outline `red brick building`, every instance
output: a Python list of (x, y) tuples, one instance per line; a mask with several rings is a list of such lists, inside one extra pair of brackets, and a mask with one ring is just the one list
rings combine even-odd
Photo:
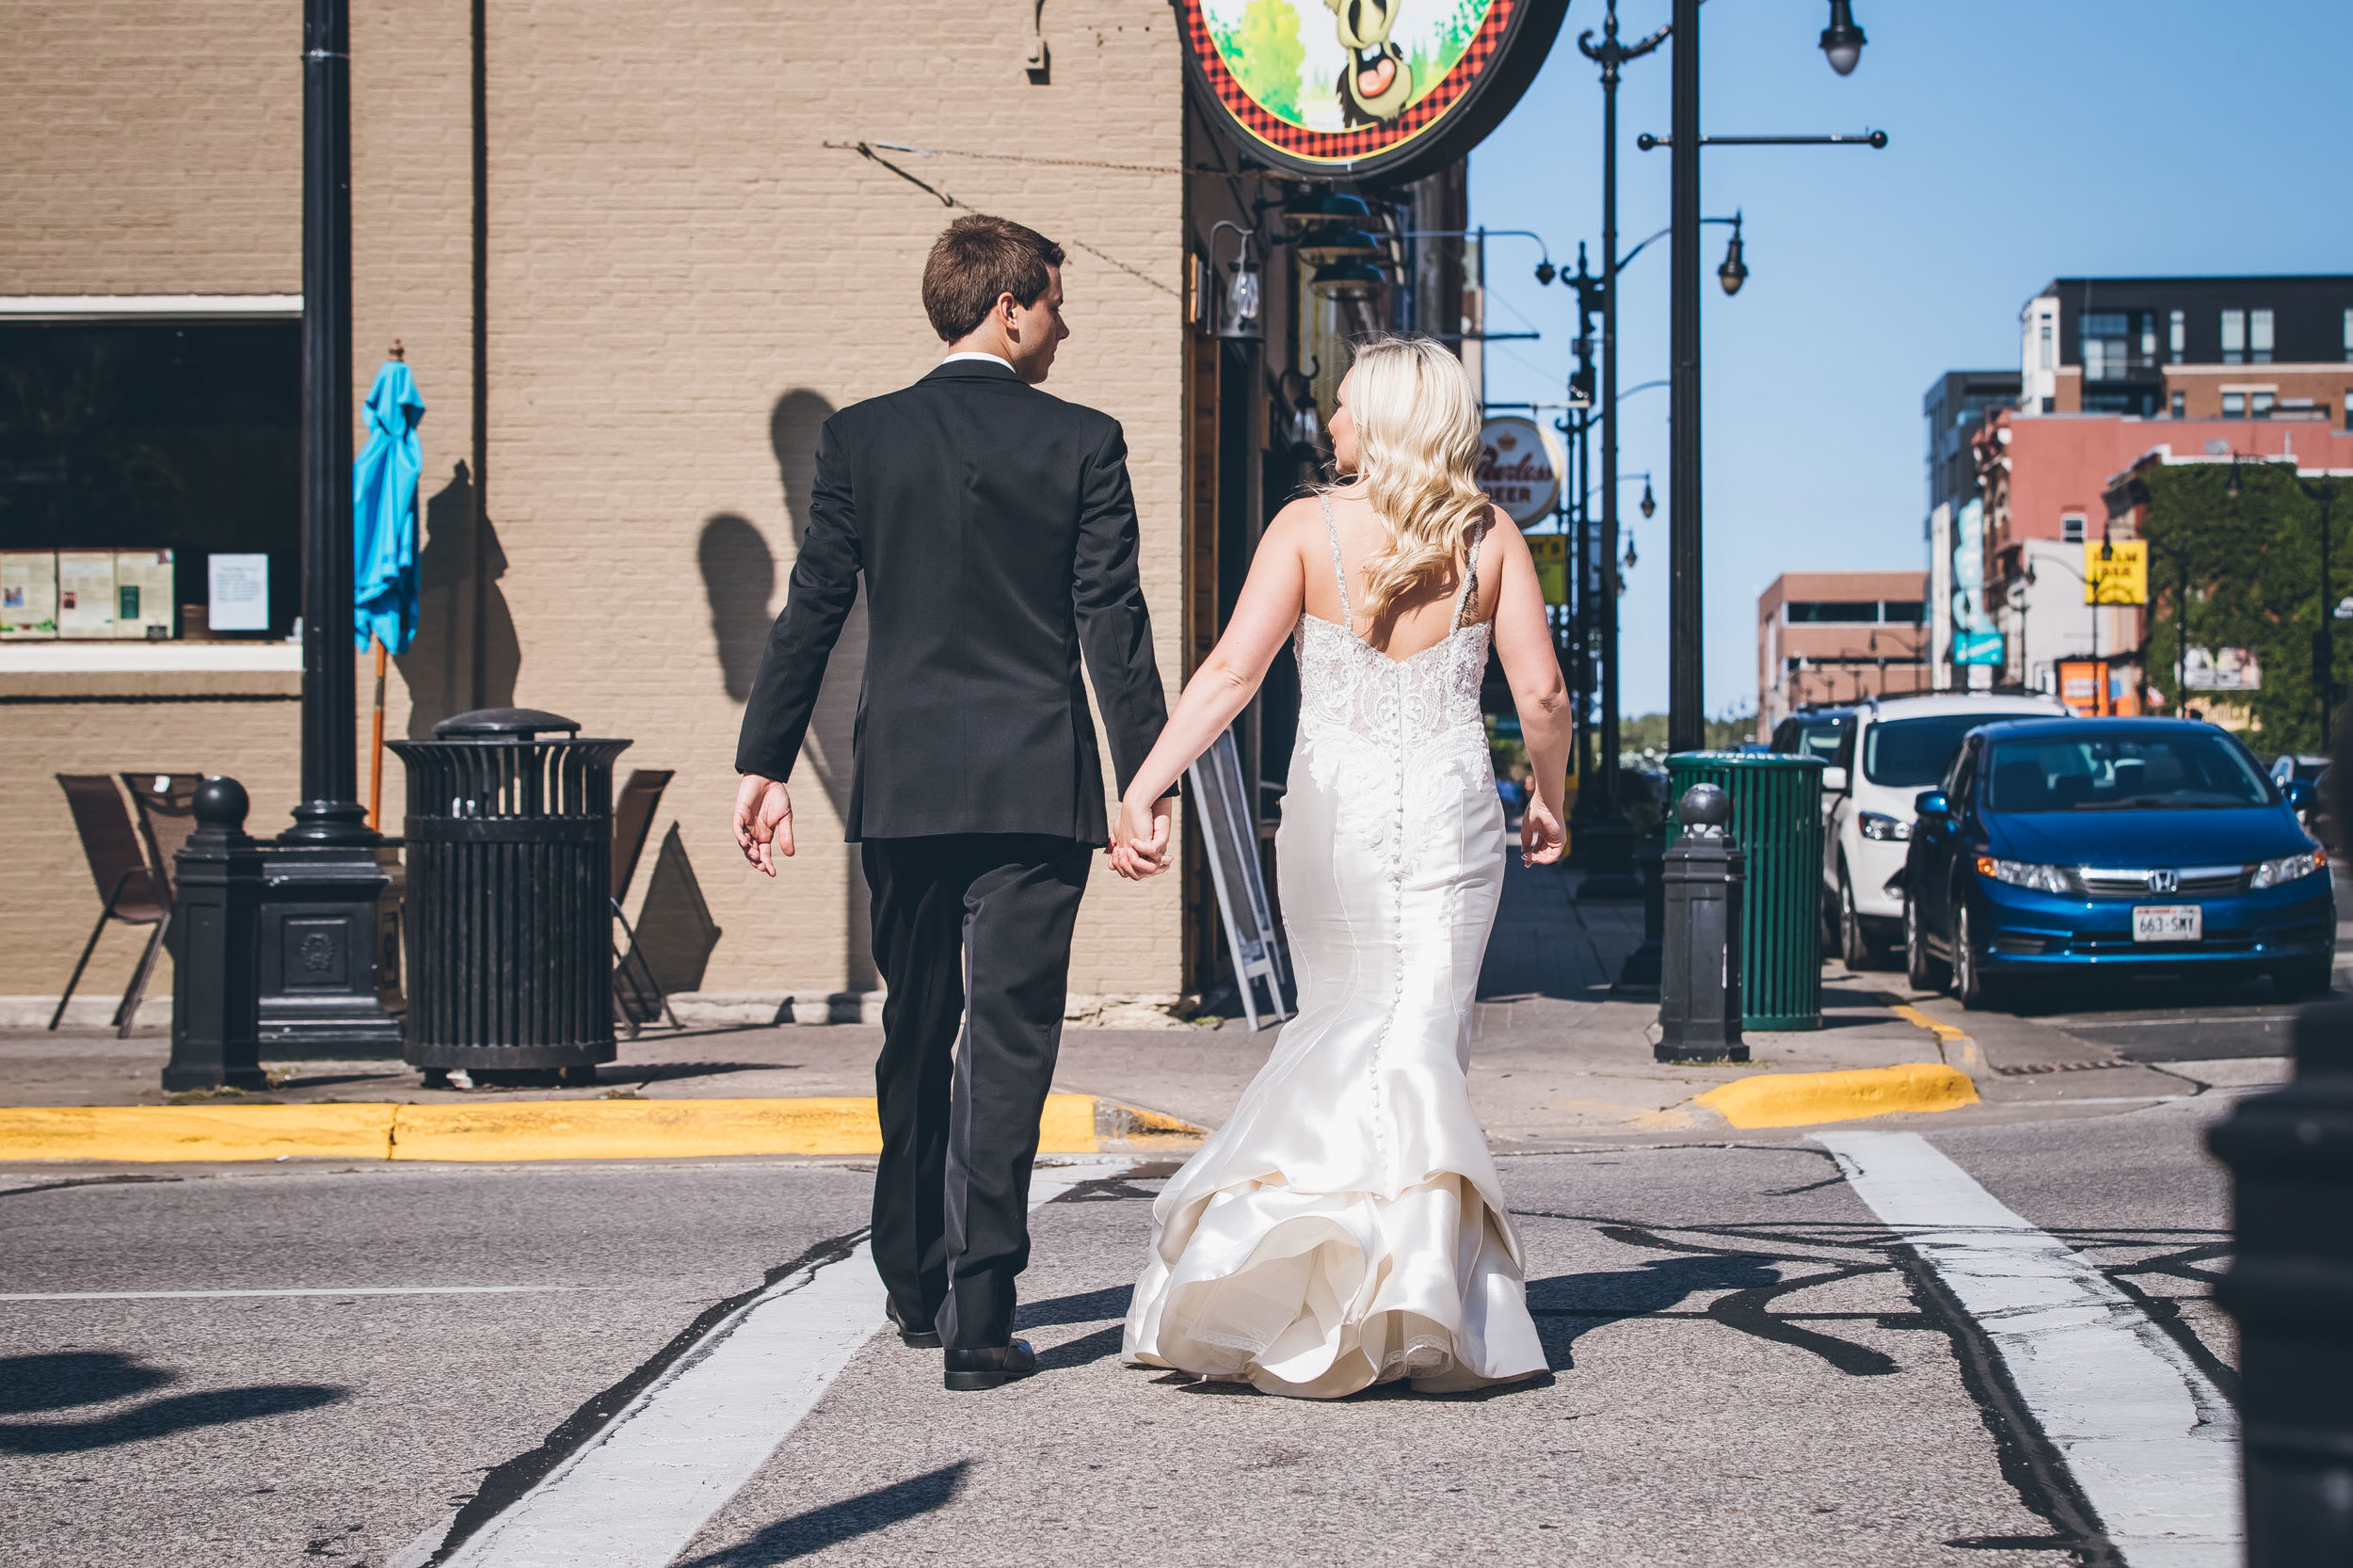
[(1926, 625), (1927, 573), (1918, 570), (1793, 572), (1777, 577), (1757, 601), (1758, 738), (1767, 739), (1779, 720), (1802, 705), (1856, 701), (1881, 696), (1911, 695), (1929, 689)]

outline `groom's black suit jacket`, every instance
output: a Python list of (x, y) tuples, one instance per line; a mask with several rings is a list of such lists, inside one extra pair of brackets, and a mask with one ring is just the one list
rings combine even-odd
[(1111, 417), (1039, 392), (1001, 363), (966, 360), (940, 365), (910, 388), (841, 409), (823, 425), (802, 545), (744, 718), (737, 770), (788, 779), (800, 751), (828, 658), (865, 574), (871, 634), (858, 707), (846, 836), (852, 840), (977, 833), (1049, 835), (1101, 845), (1108, 838), (1100, 764), (1080, 671), (1082, 654), (1100, 703), (1122, 791), (1161, 729), (1166, 711), (1138, 575), (1138, 532), (1120, 425)]

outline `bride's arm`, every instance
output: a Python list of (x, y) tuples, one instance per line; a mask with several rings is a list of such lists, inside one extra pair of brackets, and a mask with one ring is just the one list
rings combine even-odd
[(1575, 718), (1553, 643), (1541, 588), (1529, 547), (1517, 529), (1498, 511), (1490, 537), (1501, 572), (1495, 625), (1495, 645), (1513, 696), (1537, 794), (1523, 815), (1523, 858), (1545, 864), (1558, 859), (1563, 846), (1562, 800)]
[(1304, 518), (1314, 509), (1308, 503), (1295, 502), (1278, 514), (1265, 532), (1227, 627), (1213, 649), (1185, 685), (1176, 708), (1124, 795), (1112, 840), (1112, 863), (1125, 876), (1147, 875), (1167, 868), (1167, 819), (1152, 809), (1186, 769), (1229, 726), (1256, 694), (1274, 656), (1296, 627), (1304, 607), (1305, 578), (1300, 544)]

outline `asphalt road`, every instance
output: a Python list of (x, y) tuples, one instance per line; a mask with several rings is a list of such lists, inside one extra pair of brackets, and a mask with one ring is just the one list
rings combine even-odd
[[(800, 1424), (675, 1557), (695, 1568), (803, 1562), (1167, 1563), (2049, 1564), (2073, 1548), (2104, 1561), (2099, 1521), (1997, 1370), (1985, 1331), (1820, 1147), (1794, 1132), (1692, 1142), (1630, 1138), (1504, 1160), (1552, 1371), (1538, 1384), (1468, 1398), (1377, 1391), (1332, 1405), (1292, 1402), (1119, 1365), (1118, 1328), (1164, 1166), (1088, 1181), (1038, 1211), (1021, 1322), (1045, 1354), (1042, 1376), (986, 1395), (946, 1395), (933, 1355), (876, 1336), (855, 1353)], [(857, 1233), (869, 1177), (848, 1166), (755, 1160), (717, 1164), (226, 1171), (124, 1181), (0, 1173), (0, 1539), (46, 1565), (331, 1563), (379, 1568), (492, 1518), (665, 1372), (726, 1338), (726, 1308)], [(2233, 1342), (2203, 1296), (2223, 1257), (2224, 1190), (2198, 1138), (2233, 1093), (2226, 1088), (2142, 1109), (2092, 1105), (2032, 1123), (1907, 1121), (2001, 1202), (2094, 1262), (2217, 1387), (2229, 1389)]]

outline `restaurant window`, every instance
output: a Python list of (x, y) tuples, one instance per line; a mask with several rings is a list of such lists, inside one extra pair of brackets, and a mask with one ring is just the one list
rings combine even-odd
[[(2169, 312), (2169, 357), (2171, 363), (2183, 362), (2185, 351), (2185, 312), (2180, 309)], [(2353, 344), (2353, 312), (2348, 312), (2348, 342)], [(2353, 351), (2348, 351), (2348, 358), (2353, 358)]]
[(2272, 361), (2274, 344), (2274, 312), (2266, 308), (2249, 312), (2249, 343), (2251, 363), (2268, 363)]
[(2247, 312), (2239, 310), (2225, 310), (2220, 312), (2220, 340), (2222, 363), (2238, 364), (2245, 362), (2247, 328)]
[[(0, 321), (0, 632), (9, 637), (168, 638), (233, 632), (257, 637), (287, 635), (299, 607), (300, 320), (289, 318), (229, 320), (140, 319)], [(214, 584), (221, 584), (220, 628), (212, 627)]]

